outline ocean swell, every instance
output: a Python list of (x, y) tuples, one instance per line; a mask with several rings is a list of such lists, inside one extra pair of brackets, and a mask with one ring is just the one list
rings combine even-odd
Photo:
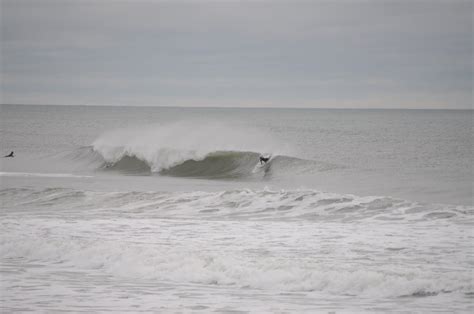
[(302, 189), (294, 190), (272, 190), (267, 188), (262, 190), (240, 189), (217, 192), (196, 191), (192, 192), (142, 192), (138, 191), (120, 192), (101, 192), (60, 188), (50, 188), (39, 190), (25, 188), (19, 189), (18, 188), (0, 190), (4, 208), (20, 208), (26, 211), (39, 208), (60, 212), (67, 206), (70, 216), (77, 212), (82, 218), (90, 214), (106, 218), (120, 213), (137, 218), (154, 219), (161, 218), (229, 220), (243, 219), (256, 221), (281, 219), (285, 220), (338, 222), (362, 221), (397, 222), (423, 222), (441, 220), (455, 221), (464, 224), (473, 223), (474, 210), (472, 206), (421, 203), (381, 196), (358, 196), (347, 194), (341, 194)]
[[(99, 168), (136, 174), (151, 173), (181, 177), (196, 177), (218, 179), (250, 178), (290, 173), (295, 174), (305, 172), (329, 170), (336, 166), (327, 163), (293, 157), (288, 145), (280, 143), (259, 130), (242, 129), (219, 125), (209, 125), (205, 126), (186, 123), (177, 123), (169, 125), (157, 125), (138, 128), (130, 128), (111, 131), (104, 134), (94, 141), (91, 147), (86, 147), (94, 160), (98, 158), (102, 160)], [(271, 161), (262, 170), (258, 167), (260, 155), (265, 153), (272, 155)]]
[(125, 156), (134, 157), (145, 162), (156, 172), (176, 165), (188, 160), (202, 160), (210, 153), (218, 151), (239, 151), (270, 152), (278, 154), (284, 153), (286, 145), (276, 142), (272, 137), (260, 130), (242, 129), (237, 126), (229, 126), (216, 123), (212, 124), (205, 124), (194, 122), (178, 122), (172, 124), (147, 126), (114, 130), (105, 133), (93, 142), (92, 147), (97, 152), (108, 162), (115, 163)]

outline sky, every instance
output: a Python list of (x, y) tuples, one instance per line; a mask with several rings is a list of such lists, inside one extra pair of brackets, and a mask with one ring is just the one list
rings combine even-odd
[(0, 0), (1, 104), (111, 105), (247, 107), (378, 108), (404, 108), (473, 109), (473, 1), (443, 0), (353, 1), (218, 1), (68, 0)]

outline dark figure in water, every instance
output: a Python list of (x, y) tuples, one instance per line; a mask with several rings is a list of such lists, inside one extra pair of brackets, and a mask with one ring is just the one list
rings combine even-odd
[(264, 158), (266, 157), (260, 156), (259, 159), (261, 164), (263, 164), (269, 161), (270, 157)]
[(14, 157), (14, 152), (12, 151), (9, 155), (3, 156), (6, 157)]

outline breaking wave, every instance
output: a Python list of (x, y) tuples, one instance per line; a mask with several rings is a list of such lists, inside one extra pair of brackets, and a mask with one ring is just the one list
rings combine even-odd
[[(302, 159), (289, 156), (275, 156), (265, 166), (259, 163), (259, 153), (253, 152), (223, 151), (217, 151), (208, 154), (201, 158), (190, 158), (178, 163), (174, 163), (170, 166), (165, 168), (156, 168), (147, 161), (139, 158), (132, 154), (122, 156), (119, 160), (112, 162), (108, 161), (104, 161), (100, 167), (105, 170), (112, 170), (122, 172), (138, 174), (157, 173), (163, 175), (179, 177), (194, 177), (199, 178), (222, 179), (259, 178), (263, 176), (267, 177), (289, 173), (294, 174), (311, 171), (322, 171), (331, 169), (332, 165), (325, 163)], [(163, 152), (159, 155), (163, 157)]]
[[(293, 157), (291, 145), (283, 144), (259, 130), (243, 129), (216, 124), (204, 126), (200, 124), (186, 123), (177, 123), (168, 125), (157, 125), (138, 128), (130, 128), (111, 131), (104, 134), (94, 141), (92, 146), (82, 148), (73, 154), (73, 159), (89, 160), (99, 168), (105, 170), (110, 170), (132, 174), (146, 174), (155, 173), (163, 175), (181, 177), (193, 177), (219, 179), (247, 179), (283, 175), (287, 173), (295, 174), (329, 170), (335, 168), (333, 164)], [(258, 167), (260, 154), (271, 154), (272, 158), (265, 167)]]
[[(11, 188), (0, 191), (4, 209), (2, 220), (3, 236), (0, 241), (0, 252), (4, 260), (13, 261), (23, 259), (77, 269), (97, 270), (117, 277), (187, 283), (282, 291), (317, 291), (337, 295), (397, 297), (428, 297), (448, 293), (472, 293), (472, 279), (462, 271), (439, 272), (437, 265), (408, 268), (397, 263), (415, 255), (419, 264), (419, 250), (431, 251), (441, 247), (440, 238), (462, 245), (453, 234), (453, 230), (469, 230), (472, 223), (473, 207), (435, 204), (424, 204), (386, 197), (363, 197), (322, 192), (314, 190), (294, 190), (284, 191), (243, 189), (217, 192), (104, 192), (58, 188), (37, 189), (29, 188)], [(445, 258), (464, 260), (463, 248)], [(455, 236), (466, 236), (460, 231)], [(405, 240), (407, 232), (411, 241)], [(429, 260), (433, 255), (424, 255)]]

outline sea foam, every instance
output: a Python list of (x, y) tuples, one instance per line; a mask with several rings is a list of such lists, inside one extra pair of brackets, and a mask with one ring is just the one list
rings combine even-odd
[(147, 126), (112, 130), (103, 134), (93, 142), (92, 146), (94, 151), (100, 154), (106, 162), (113, 164), (127, 156), (136, 158), (144, 162), (155, 172), (175, 166), (187, 160), (202, 160), (211, 153), (222, 151), (228, 151), (281, 154), (291, 154), (290, 146), (280, 142), (260, 130), (226, 125), (218, 123), (182, 122), (178, 122), (170, 124)]

